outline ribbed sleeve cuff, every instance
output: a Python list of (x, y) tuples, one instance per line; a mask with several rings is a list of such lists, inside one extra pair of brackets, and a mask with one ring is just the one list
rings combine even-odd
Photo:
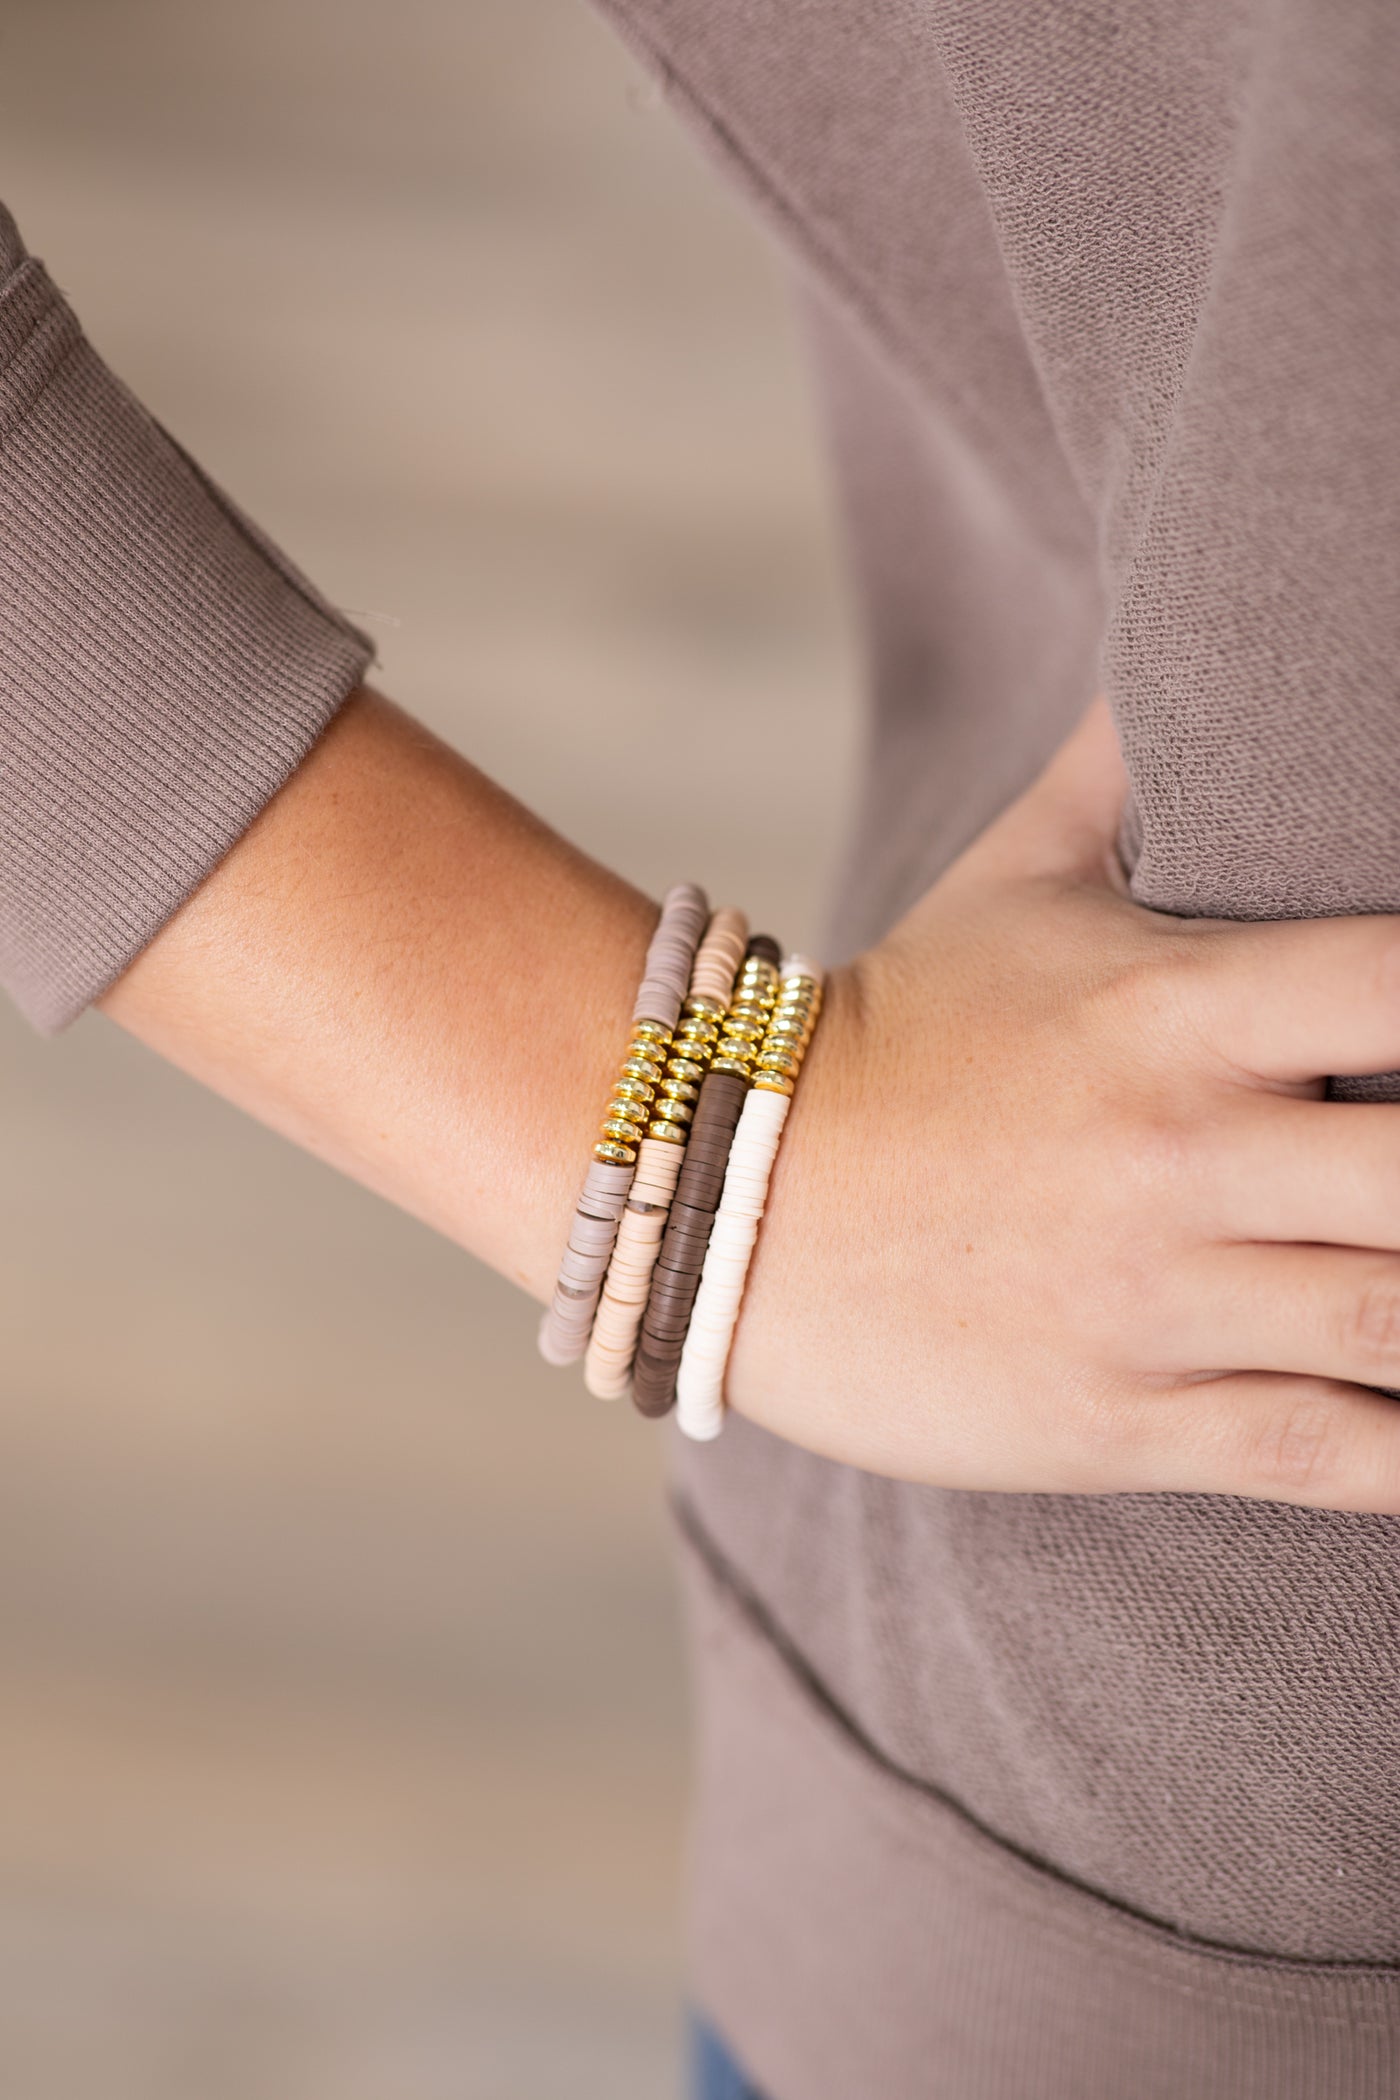
[(273, 796), (374, 660), (374, 643), (334, 609), (228, 500), (94, 354), (70, 309), (0, 207), (0, 981), (39, 1029), (61, 1028), (122, 972)]

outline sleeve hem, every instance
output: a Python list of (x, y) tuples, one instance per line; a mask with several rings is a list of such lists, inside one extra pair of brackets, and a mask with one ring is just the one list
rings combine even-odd
[(25, 257), (0, 293), (0, 712), (0, 982), (41, 1032), (62, 1029), (123, 972), (277, 792), (374, 661), (374, 642), (330, 603), (228, 498), (103, 365), (37, 263)]

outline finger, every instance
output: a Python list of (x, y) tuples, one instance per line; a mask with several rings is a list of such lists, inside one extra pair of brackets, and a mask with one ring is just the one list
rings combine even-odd
[(1165, 1369), (1276, 1371), (1400, 1389), (1400, 1257), (1387, 1253), (1331, 1246), (1243, 1245), (1217, 1247), (1174, 1271), (1169, 1292), (1156, 1309), (1169, 1338)]
[(1238, 1109), (1203, 1136), (1199, 1175), (1207, 1206), (1203, 1222), (1213, 1235), (1238, 1241), (1319, 1242), (1343, 1247), (1400, 1250), (1400, 1105), (1350, 1104), (1259, 1093), (1240, 1099)]
[(1027, 875), (1078, 874), (1110, 881), (1118, 828), (1127, 792), (1127, 778), (1107, 701), (1099, 697), (1091, 704), (1078, 726), (1034, 784), (984, 834), (974, 851), (980, 862), (994, 864), (1003, 872)]
[(1400, 916), (1358, 915), (1331, 919), (1243, 924), (1217, 922), (1193, 932), (1193, 958), (1202, 968), (1203, 1017), (1207, 1038), (1237, 1069), (1267, 1079), (1294, 1083), (1332, 1074), (1368, 1074), (1400, 1069)]
[(1340, 1510), (1400, 1513), (1400, 1404), (1359, 1387), (1324, 1380), (1236, 1373), (1145, 1400), (1132, 1430), (1132, 1461), (1142, 1488), (1158, 1491), (1210, 1492)]

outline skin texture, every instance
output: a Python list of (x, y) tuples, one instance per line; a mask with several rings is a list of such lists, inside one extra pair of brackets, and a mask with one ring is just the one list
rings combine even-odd
[(658, 907), (564, 842), (401, 710), (367, 689), (349, 700), (314, 750), (228, 856), (100, 1003), (106, 1012), (166, 1056), (262, 1120), (435, 1226), (541, 1299), (548, 1296), (588, 1150), (614, 1073)]
[[(1400, 920), (1389, 916), (1262, 926), (1170, 919), (1129, 901), (1112, 844), (1126, 786), (1107, 710), (1098, 702), (1055, 763), (874, 950), (833, 975), (782, 1147), (730, 1364), (729, 1403), (783, 1437), (878, 1472), (964, 1488), (1040, 1491), (1215, 1490), (1344, 1508), (1400, 1511), (1400, 1408), (1369, 1388), (1400, 1383), (1400, 1119), (1391, 1108), (1324, 1102), (1323, 1075), (1400, 1067)], [(656, 907), (570, 847), (388, 702), (357, 694), (282, 793), (102, 1002), (113, 1018), (229, 1098), (430, 1222), (544, 1300), (627, 1021)]]

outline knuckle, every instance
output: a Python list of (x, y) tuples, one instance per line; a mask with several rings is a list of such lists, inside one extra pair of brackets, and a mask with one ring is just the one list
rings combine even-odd
[(1190, 1103), (1155, 1090), (1106, 1107), (1086, 1120), (1067, 1168), (1084, 1207), (1081, 1214), (1102, 1219), (1111, 1236), (1110, 1268), (1118, 1271), (1146, 1262), (1145, 1282), (1159, 1278), (1163, 1233), (1173, 1231), (1185, 1217), (1196, 1215), (1212, 1183), (1212, 1157), (1216, 1141), (1207, 1117), (1192, 1114)]
[(1064, 1440), (1064, 1456), (1071, 1461), (1076, 1486), (1090, 1492), (1104, 1487), (1121, 1488), (1135, 1484), (1136, 1476), (1154, 1441), (1150, 1427), (1150, 1411), (1144, 1399), (1105, 1380), (1089, 1380), (1077, 1392)]
[(1372, 1279), (1362, 1287), (1346, 1310), (1345, 1344), (1362, 1367), (1394, 1369), (1400, 1361), (1400, 1281), (1389, 1274)]
[(1400, 940), (1387, 928), (1378, 935), (1373, 958), (1373, 977), (1372, 992), (1377, 1003), (1385, 1012), (1400, 1007)]
[(1160, 1241), (1143, 1231), (1141, 1194), (1138, 1201), (1106, 1215), (1106, 1233), (1088, 1312), (1077, 1311), (1077, 1330), (1102, 1359), (1137, 1366), (1149, 1361), (1161, 1343), (1170, 1335), (1175, 1308), (1176, 1287), (1172, 1264), (1163, 1261)]
[(1134, 1200), (1140, 1200), (1143, 1191), (1156, 1196), (1181, 1184), (1192, 1172), (1197, 1150), (1197, 1133), (1186, 1119), (1159, 1105), (1138, 1119), (1127, 1158), (1132, 1170)]
[(1198, 1035), (1199, 988), (1205, 971), (1203, 959), (1195, 944), (1179, 938), (1157, 940), (1117, 974), (1112, 983), (1110, 1000), (1120, 1024), (1127, 1026), (1139, 1042), (1154, 1050), (1172, 1052)]
[(1263, 1487), (1278, 1487), (1291, 1495), (1319, 1490), (1338, 1473), (1342, 1453), (1343, 1433), (1336, 1406), (1318, 1393), (1293, 1400), (1271, 1419), (1258, 1437), (1253, 1455), (1255, 1471)]

